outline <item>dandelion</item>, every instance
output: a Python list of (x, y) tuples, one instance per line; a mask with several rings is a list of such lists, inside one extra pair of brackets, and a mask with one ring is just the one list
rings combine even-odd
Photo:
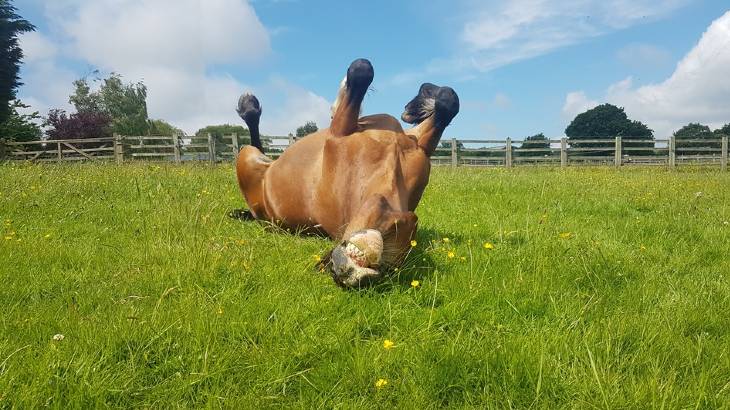
[(410, 243), (411, 247), (416, 247), (417, 245), (417, 241), (415, 240), (411, 240)]
[(451, 240), (447, 237), (444, 237), (443, 240), (444, 243), (449, 243), (450, 241)]
[(572, 233), (570, 232), (564, 232), (559, 234), (559, 237), (563, 239), (568, 239), (572, 237)]
[(217, 311), (218, 316), (219, 315), (222, 315), (223, 314), (223, 310), (220, 306)]
[(375, 382), (375, 387), (379, 389), (381, 389), (385, 387), (388, 383), (389, 382), (385, 379), (381, 379), (383, 378), (379, 379)]
[(420, 287), (420, 282), (417, 280), (413, 280), (410, 285), (412, 286), (410, 287), (416, 288)]
[(646, 247), (643, 245), (640, 246), (640, 251), (646, 251)]
[(313, 260), (314, 258), (315, 262), (320, 262), (321, 260), (321, 256), (317, 255), (313, 255)]
[(386, 350), (388, 350), (394, 347), (395, 343), (388, 339), (385, 339), (383, 342), (383, 348)]
[(495, 249), (493, 244), (489, 242), (485, 242), (483, 245), (484, 249), (491, 250)]
[(451, 259), (455, 257), (455, 253), (453, 251), (449, 251), (447, 255), (449, 259), (450, 258)]

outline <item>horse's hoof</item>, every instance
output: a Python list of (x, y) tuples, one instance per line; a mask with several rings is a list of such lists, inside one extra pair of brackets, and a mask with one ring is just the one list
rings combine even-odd
[(347, 73), (347, 86), (353, 94), (353, 97), (363, 96), (372, 82), (374, 77), (374, 70), (372, 65), (368, 59), (357, 59), (350, 64)]
[(436, 95), (435, 102), (435, 119), (438, 124), (444, 127), (448, 126), (453, 118), (459, 113), (459, 98), (455, 91), (449, 87), (441, 87)]

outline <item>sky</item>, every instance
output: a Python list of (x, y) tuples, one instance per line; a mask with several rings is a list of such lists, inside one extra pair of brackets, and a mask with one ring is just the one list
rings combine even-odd
[(575, 115), (606, 101), (625, 108), (629, 118), (645, 122), (662, 139), (689, 122), (701, 122), (715, 129), (730, 121), (730, 5), (727, 0), (520, 0), (505, 1), (473, 0), (334, 1), (274, 0), (14, 0), (20, 15), (35, 24), (38, 31), (22, 35), (20, 42), (25, 54), (18, 97), (44, 116), (52, 107), (73, 111), (68, 102), (74, 79), (117, 72), (128, 82), (142, 81), (147, 86), (149, 117), (168, 121), (189, 133), (211, 124), (243, 124), (234, 111), (239, 94), (253, 91), (262, 103), (261, 133), (284, 136), (311, 119), (321, 128), (329, 126), (330, 108), (350, 61), (367, 57), (375, 67), (375, 79), (365, 99), (363, 114), (387, 113), (399, 118), (405, 104), (414, 96), (423, 81), (453, 87), (460, 97), (461, 109), (443, 138), (480, 139), (519, 139), (542, 132), (549, 137), (559, 138)]

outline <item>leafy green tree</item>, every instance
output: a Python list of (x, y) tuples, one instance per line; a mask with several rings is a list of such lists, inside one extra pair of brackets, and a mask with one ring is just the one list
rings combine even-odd
[(318, 131), (318, 129), (317, 124), (313, 121), (307, 121), (304, 125), (297, 128), (296, 130), (296, 134), (297, 138), (300, 138)]
[(210, 125), (198, 130), (195, 135), (200, 138), (207, 137), (208, 134), (212, 135), (216, 142), (216, 152), (221, 152), (228, 149), (225, 148), (225, 144), (229, 144), (229, 141), (224, 141), (223, 136), (237, 135), (239, 147), (251, 144), (250, 134), (249, 130), (242, 126), (238, 125), (223, 124), (221, 125)]
[(709, 148), (719, 149), (721, 145), (718, 135), (712, 132), (708, 126), (697, 123), (689, 123), (678, 130), (673, 134), (676, 140), (676, 147), (679, 155), (693, 155), (712, 154), (705, 150)]
[(16, 9), (10, 0), (0, 0), (0, 124), (6, 123), (15, 108), (12, 102), (16, 99), (17, 90), (21, 83), (18, 75), (21, 62), (23, 57), (23, 53), (18, 43), (18, 35), (35, 30), (35, 27), (29, 22), (16, 14)]
[(5, 138), (12, 141), (23, 142), (41, 140), (42, 131), (38, 123), (42, 120), (38, 112), (34, 112), (30, 114), (19, 114), (18, 109), (30, 108), (18, 100), (14, 100), (10, 106), (10, 113), (4, 122), (0, 123), (0, 138)]
[(726, 136), (730, 137), (730, 123), (726, 124), (720, 128), (715, 130), (714, 133), (718, 135), (719, 137)]
[(179, 135), (184, 135), (184, 131), (170, 124), (163, 120), (159, 119), (154, 119), (148, 121), (148, 135), (166, 136)]
[(78, 113), (87, 112), (102, 112), (108, 114), (112, 120), (112, 129), (114, 133), (125, 135), (140, 136), (149, 134), (149, 127), (147, 107), (146, 103), (147, 89), (143, 82), (125, 84), (119, 74), (113, 73), (107, 78), (102, 80), (98, 91), (93, 91), (86, 77), (74, 82), (74, 93), (69, 97), (69, 101), (76, 109)]
[[(585, 152), (584, 155), (610, 155), (615, 148), (614, 137), (622, 137), (622, 143), (623, 151), (635, 155), (649, 155), (653, 153), (654, 142), (653, 131), (641, 122), (630, 120), (623, 109), (610, 104), (602, 104), (576, 116), (566, 129), (565, 133), (569, 140), (572, 148), (596, 148), (598, 152)], [(605, 138), (606, 142), (587, 143), (580, 140), (598, 140)], [(629, 148), (647, 148), (646, 150), (634, 151), (636, 150), (625, 151)]]
[(549, 156), (553, 153), (550, 149), (550, 140), (542, 133), (537, 134), (525, 138), (519, 149), (537, 149), (541, 150), (539, 151), (518, 152), (518, 155), (524, 157), (540, 157)]

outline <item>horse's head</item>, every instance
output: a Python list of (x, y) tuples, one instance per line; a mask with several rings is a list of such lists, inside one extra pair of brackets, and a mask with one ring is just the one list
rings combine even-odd
[(413, 212), (396, 212), (389, 209), (382, 209), (388, 205), (382, 200), (377, 204), (373, 204), (365, 212), (371, 212), (370, 216), (377, 219), (376, 223), (367, 225), (375, 228), (361, 229), (350, 233), (346, 233), (343, 240), (332, 250), (329, 265), (334, 280), (338, 285), (349, 288), (356, 288), (371, 285), (382, 278), (384, 272), (401, 265), (412, 247), (411, 242), (415, 237), (416, 232), (417, 218)]

